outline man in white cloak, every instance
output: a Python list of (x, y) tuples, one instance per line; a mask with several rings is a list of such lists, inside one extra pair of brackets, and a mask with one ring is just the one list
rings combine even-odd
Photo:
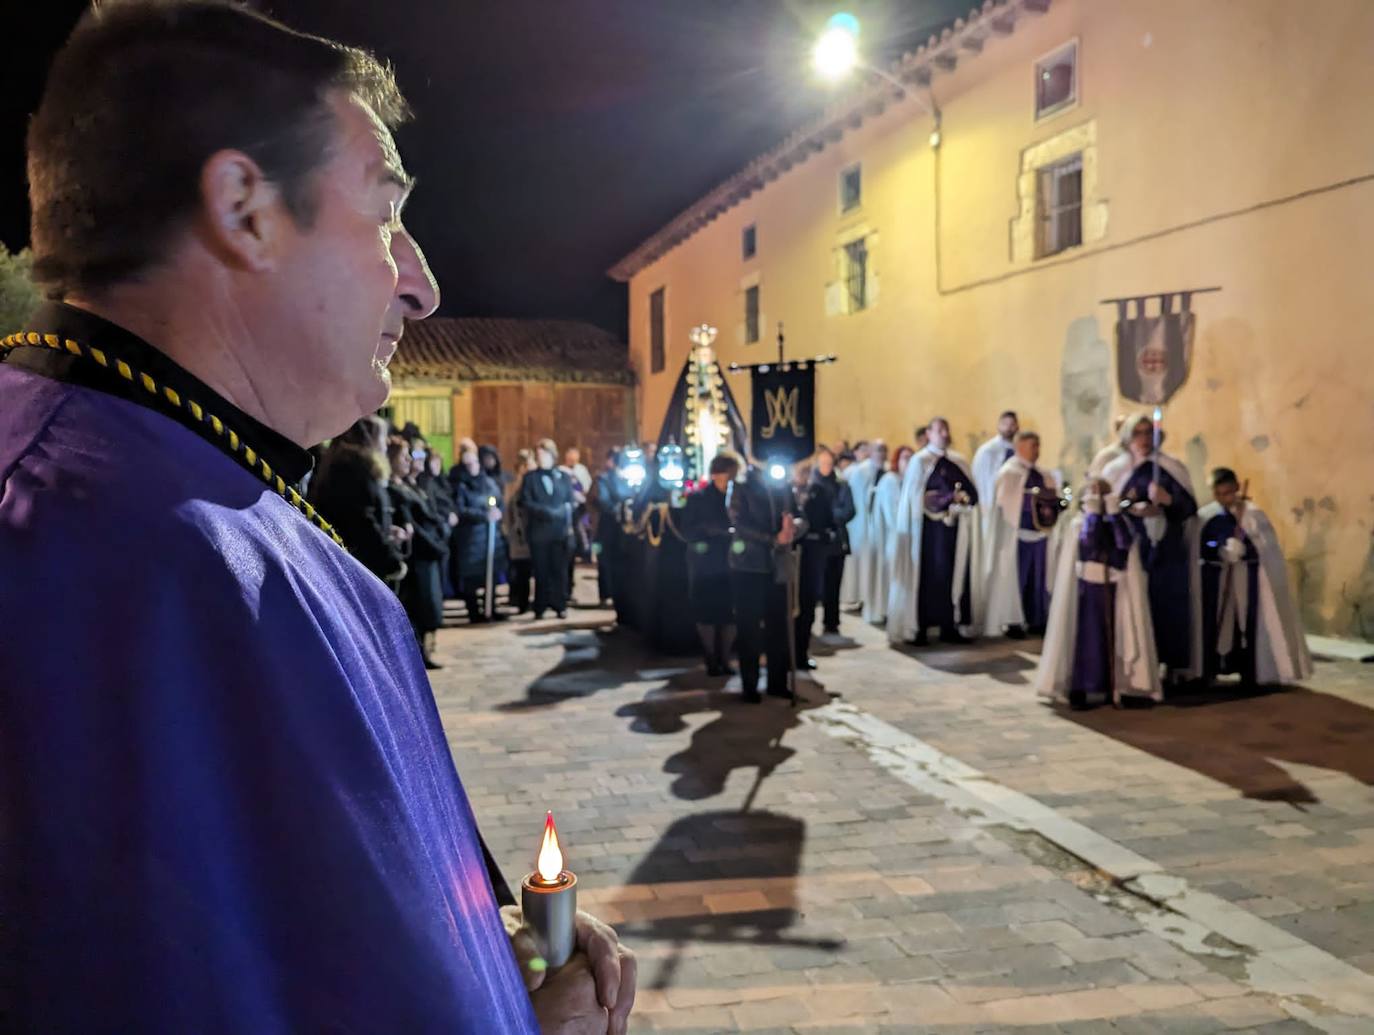
[(870, 554), (869, 578), (863, 604), (862, 618), (871, 624), (881, 626), (886, 622), (888, 601), (891, 585), (892, 554), (895, 537), (897, 509), (901, 494), (903, 476), (915, 451), (906, 445), (898, 447), (892, 458), (890, 469), (880, 475), (874, 494), (870, 516), (868, 549)]
[(881, 466), (875, 457), (876, 448), (881, 448), (885, 458), (886, 448), (880, 441), (871, 445), (866, 441), (860, 441), (854, 448), (855, 462), (847, 467), (841, 475), (848, 485), (856, 514), (846, 525), (849, 554), (845, 556), (839, 590), (840, 606), (842, 610), (853, 613), (860, 609), (865, 591), (866, 567), (863, 560), (866, 548), (871, 497)]
[(1202, 677), (1200, 572), (1197, 527), (1197, 504), (1189, 473), (1178, 459), (1154, 448), (1154, 426), (1149, 416), (1143, 413), (1128, 418), (1123, 427), (1123, 441), (1128, 443), (1128, 453), (1109, 463), (1102, 474), (1120, 500), (1135, 537), (1135, 546), (1147, 575), (1151, 616), (1154, 629), (1156, 651), (1170, 682), (1182, 683)]
[(997, 476), (984, 545), (989, 562), (985, 633), (991, 637), (1005, 633), (1014, 640), (1044, 633), (1048, 618), (1051, 592), (1061, 532), (1068, 523), (1059, 521), (1061, 507), (1057, 487), (1037, 465), (1040, 453), (1039, 435), (1033, 431), (1018, 431), (1015, 455), (1003, 465)]
[(1034, 680), (1038, 694), (1079, 709), (1107, 702), (1152, 704), (1163, 699), (1145, 576), (1129, 518), (1119, 512), (1120, 502), (1103, 479), (1090, 479), (1080, 496), (1082, 511), (1071, 523), (1059, 559), (1047, 630)]
[(897, 510), (893, 550), (892, 583), (889, 598), (887, 630), (889, 641), (926, 645), (928, 628), (939, 627), (942, 643), (965, 643), (981, 623), (982, 602), (981, 525), (977, 512), (978, 492), (967, 459), (949, 449), (950, 426), (943, 417), (930, 421), (928, 445), (912, 459), (905, 474)]
[(1211, 480), (1214, 499), (1198, 512), (1199, 549), (1201, 561), (1203, 648), (1204, 675), (1209, 681), (1219, 674), (1235, 674), (1247, 685), (1292, 684), (1312, 676), (1312, 664), (1302, 624), (1290, 594), (1285, 563), (1274, 528), (1262, 510), (1246, 499), (1234, 471), (1224, 467), (1214, 470)]
[(1020, 428), (1016, 412), (1008, 410), (999, 415), (996, 435), (981, 445), (974, 454), (972, 472), (979, 496), (979, 506), (985, 518), (993, 506), (996, 478), (1005, 463), (1012, 458), (1015, 451), (1015, 437)]

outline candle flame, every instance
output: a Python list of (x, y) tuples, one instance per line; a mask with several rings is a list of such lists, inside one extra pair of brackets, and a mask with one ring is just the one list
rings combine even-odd
[(550, 810), (547, 814), (541, 846), (537, 857), (536, 870), (541, 880), (548, 884), (556, 883), (563, 870), (563, 854), (560, 847), (552, 813)]

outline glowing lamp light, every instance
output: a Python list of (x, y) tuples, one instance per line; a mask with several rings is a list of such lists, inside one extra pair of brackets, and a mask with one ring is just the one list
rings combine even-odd
[(768, 475), (775, 481), (781, 481), (785, 479), (786, 475), (786, 468), (783, 464), (774, 462), (768, 466)]
[(576, 875), (566, 869), (551, 810), (547, 815), (534, 871), (525, 877), (521, 886), (521, 908), (524, 921), (532, 931), (546, 966), (555, 969), (565, 964), (573, 953), (576, 942)]
[(812, 66), (819, 76), (833, 82), (844, 78), (855, 68), (859, 60), (858, 38), (860, 25), (854, 16), (841, 11), (831, 17), (812, 49)]

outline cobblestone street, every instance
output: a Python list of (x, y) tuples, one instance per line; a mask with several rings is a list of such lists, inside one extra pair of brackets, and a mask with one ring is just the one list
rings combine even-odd
[(814, 650), (821, 664), (798, 709), (771, 698), (758, 707), (739, 703), (731, 683), (706, 677), (695, 658), (659, 658), (601, 610), (575, 609), (565, 622), (518, 619), (494, 627), (444, 629), (433, 684), (455, 757), (484, 832), (513, 884), (530, 866), (545, 808), (553, 808), (584, 907), (613, 923), (641, 957), (635, 1032), (1367, 1032), (1374, 1030), (1374, 699), (1368, 666), (1324, 661), (1305, 690), (1193, 701), (1149, 711), (1059, 713), (1037, 702), (1029, 684), (1036, 646), (1004, 642), (900, 652), (853, 616)]

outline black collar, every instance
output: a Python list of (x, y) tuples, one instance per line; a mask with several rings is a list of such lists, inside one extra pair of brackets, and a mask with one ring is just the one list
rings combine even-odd
[[(121, 327), (87, 311), (56, 301), (43, 304), (26, 323), (24, 329), (73, 340), (109, 353), (196, 402), (230, 426), (288, 483), (295, 485), (313, 468), (312, 454), (268, 426), (246, 414), (143, 339)], [(160, 404), (159, 399), (90, 359), (47, 347), (20, 347), (1, 355), (9, 364), (58, 381), (102, 391), (146, 407), (183, 424), (212, 442), (216, 441), (205, 426), (181, 411)]]

